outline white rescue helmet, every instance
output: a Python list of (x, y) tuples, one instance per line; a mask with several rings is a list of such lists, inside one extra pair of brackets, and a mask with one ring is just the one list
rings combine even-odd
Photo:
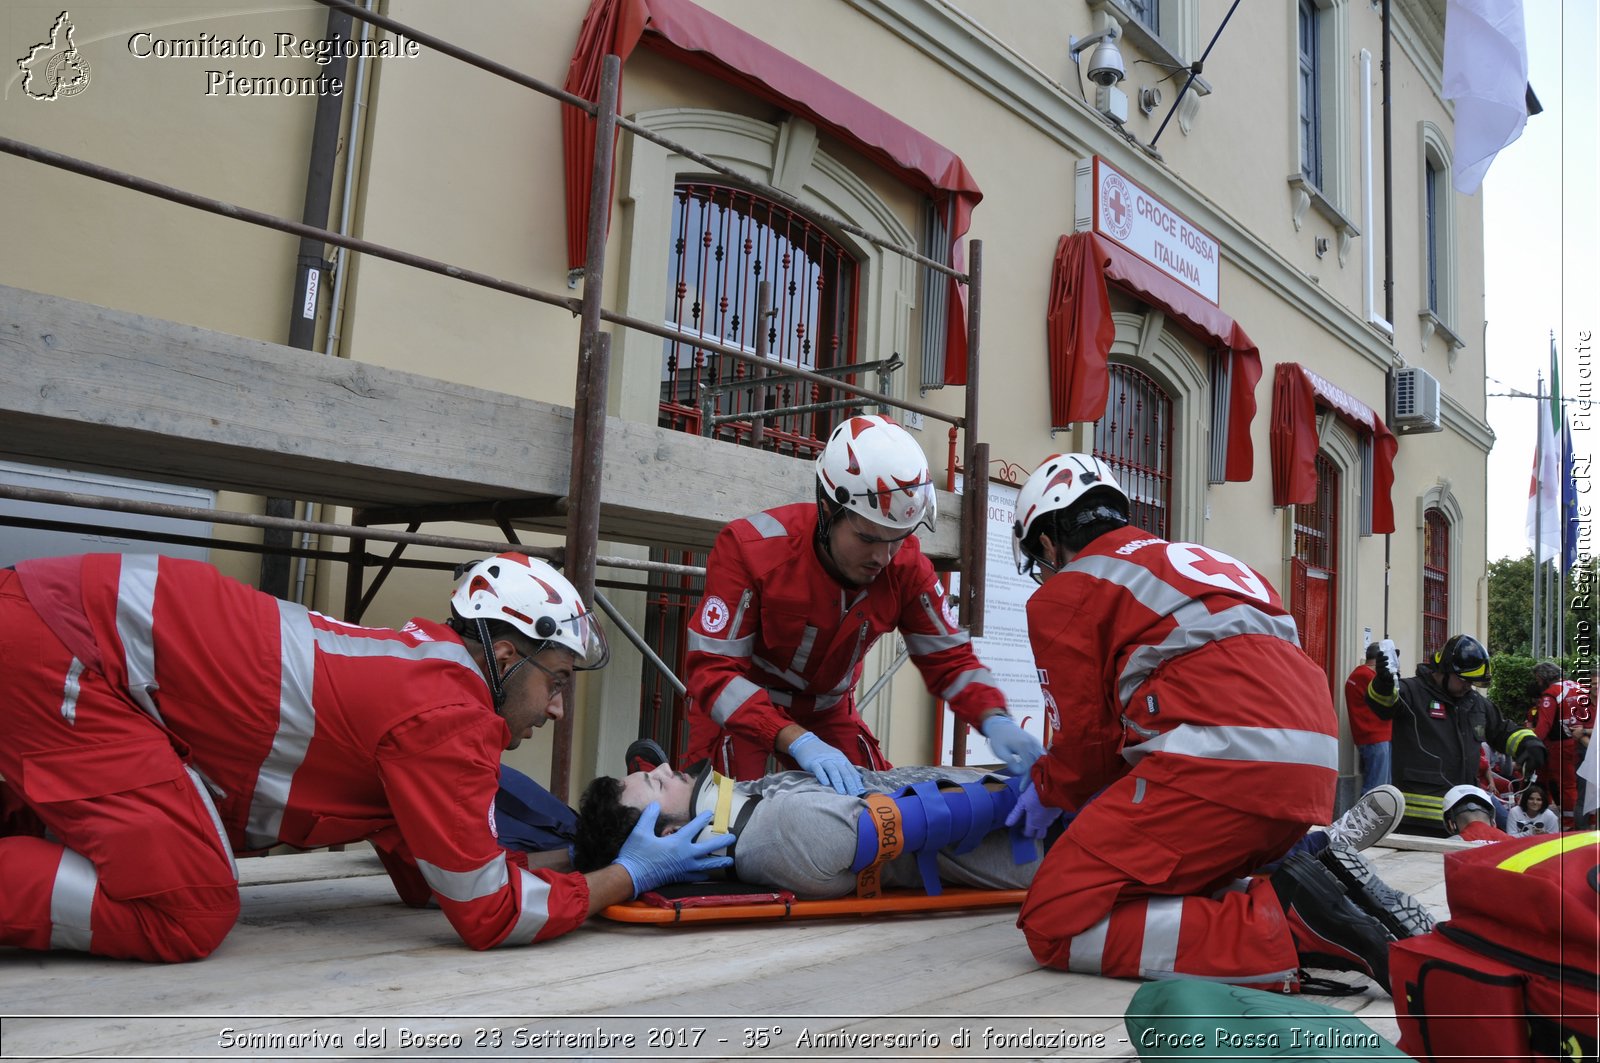
[(1018, 493), (1012, 542), (1013, 556), (1019, 574), (1031, 576), (1036, 582), (1043, 583), (1042, 559), (1030, 553), (1026, 545), (1036, 522), (1046, 514), (1068, 510), (1094, 491), (1106, 493), (1110, 502), (1119, 506), (1125, 519), (1128, 512), (1128, 500), (1107, 463), (1092, 454), (1076, 453), (1059, 453), (1047, 457), (1028, 478)]
[(918, 442), (899, 424), (879, 414), (851, 417), (834, 428), (815, 464), (820, 498), (837, 509), (850, 509), (876, 524), (909, 534), (924, 523), (932, 531), (936, 518), (936, 496), (927, 460)]
[(451, 598), (452, 611), (463, 621), (493, 620), (507, 623), (533, 639), (570, 650), (575, 656), (575, 670), (601, 669), (609, 659), (609, 646), (597, 618), (586, 608), (573, 585), (547, 562), (523, 554), (507, 552), (473, 563), (463, 574)]
[(1495, 812), (1493, 803), (1488, 793), (1476, 785), (1463, 784), (1452, 787), (1444, 797), (1442, 818), (1445, 826), (1452, 836), (1460, 832), (1454, 820), (1458, 809), (1471, 805), (1477, 805), (1492, 817)]

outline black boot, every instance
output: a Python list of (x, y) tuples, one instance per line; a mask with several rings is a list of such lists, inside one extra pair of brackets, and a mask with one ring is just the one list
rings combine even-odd
[(1388, 952), (1391, 940), (1382, 923), (1353, 904), (1332, 872), (1315, 858), (1302, 852), (1290, 855), (1270, 878), (1289, 924), (1302, 964), (1319, 969), (1358, 971), (1367, 975), (1389, 992)]

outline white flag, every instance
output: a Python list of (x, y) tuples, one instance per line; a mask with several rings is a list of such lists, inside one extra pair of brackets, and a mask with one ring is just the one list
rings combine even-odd
[(1584, 795), (1575, 824), (1579, 823), (1596, 810), (1597, 805), (1600, 801), (1600, 754), (1596, 754), (1600, 746), (1600, 736), (1596, 736), (1586, 748), (1586, 752), (1577, 772), (1577, 777), (1586, 781)]
[(1475, 194), (1496, 154), (1519, 137), (1527, 120), (1528, 62), (1522, 0), (1447, 0), (1443, 73), (1443, 96), (1455, 101), (1454, 187), (1459, 193)]

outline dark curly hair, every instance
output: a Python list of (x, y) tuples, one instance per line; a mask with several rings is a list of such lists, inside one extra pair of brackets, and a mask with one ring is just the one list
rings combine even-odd
[(574, 865), (579, 872), (587, 873), (614, 863), (619, 852), (641, 815), (640, 810), (624, 806), (621, 802), (623, 782), (615, 777), (603, 776), (593, 780), (585, 790), (580, 801), (574, 852)]

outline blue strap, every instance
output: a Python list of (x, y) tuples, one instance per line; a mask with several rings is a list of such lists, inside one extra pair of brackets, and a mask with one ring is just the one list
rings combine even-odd
[(964, 796), (968, 822), (964, 833), (960, 833), (953, 850), (955, 854), (963, 854), (976, 849), (995, 824), (995, 804), (992, 793), (982, 781), (961, 784), (959, 792), (946, 791), (944, 795), (947, 801), (957, 805)]
[(939, 877), (938, 852), (952, 840), (953, 815), (934, 781), (914, 783), (910, 788), (925, 818), (926, 834), (916, 855), (925, 890), (931, 896), (942, 895), (942, 884)]

